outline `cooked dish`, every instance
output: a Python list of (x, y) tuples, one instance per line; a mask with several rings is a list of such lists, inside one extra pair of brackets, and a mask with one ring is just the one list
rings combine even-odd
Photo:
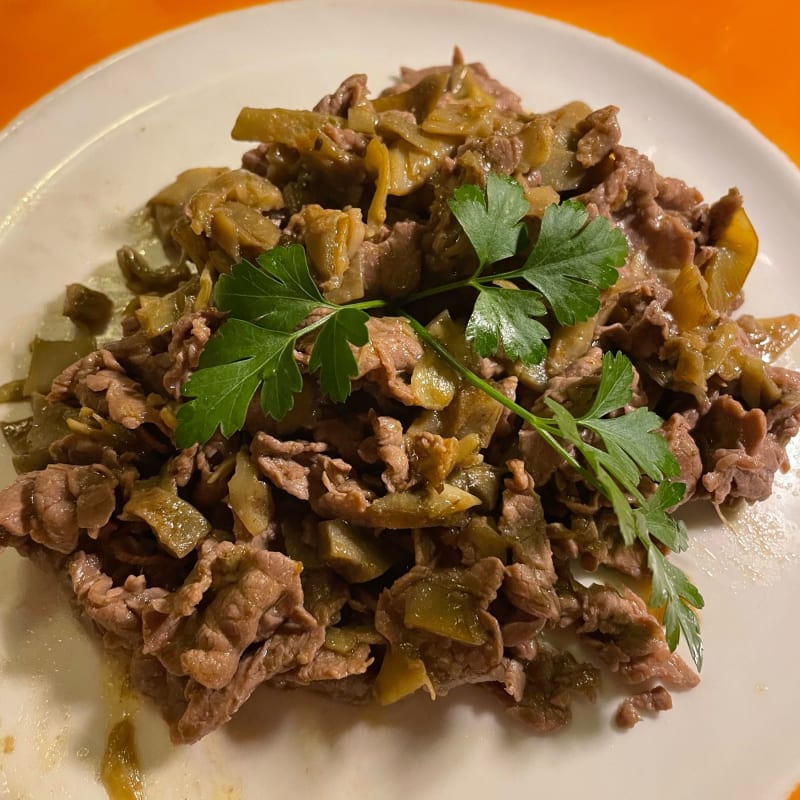
[(622, 727), (672, 704), (668, 689), (694, 687), (699, 678), (674, 649), (682, 637), (699, 669), (703, 657), (697, 616), (702, 594), (666, 556), (687, 546), (687, 530), (671, 512), (690, 499), (724, 503), (766, 499), (800, 420), (800, 375), (770, 363), (798, 336), (800, 318), (736, 316), (758, 241), (735, 189), (711, 205), (682, 180), (661, 177), (643, 154), (622, 145), (615, 107), (592, 110), (578, 101), (544, 114), (526, 112), (513, 92), (456, 53), (452, 66), (402, 71), (401, 82), (370, 100), (365, 75), (352, 75), (312, 110), (243, 109), (233, 129), (234, 138), (257, 143), (238, 167), (190, 169), (149, 200), (148, 211), (170, 261), (154, 268), (133, 245), (119, 250), (120, 269), (135, 298), (125, 311), (122, 338), (95, 346), (112, 313), (108, 298), (84, 286), (69, 286), (64, 309), (78, 330), (72, 342), (34, 342), (30, 375), (5, 391), (31, 397), (33, 416), (4, 426), (21, 476), (0, 494), (0, 541), (67, 577), (76, 605), (128, 667), (133, 683), (159, 704), (176, 742), (193, 742), (226, 722), (259, 685), (312, 689), (343, 701), (392, 703), (422, 689), (434, 697), (464, 684), (483, 684), (518, 718), (547, 733), (567, 724), (573, 698), (593, 699), (604, 668), (632, 686), (616, 717)]

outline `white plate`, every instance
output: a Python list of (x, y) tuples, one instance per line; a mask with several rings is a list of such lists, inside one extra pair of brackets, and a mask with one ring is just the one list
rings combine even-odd
[[(522, 95), (527, 107), (541, 111), (578, 97), (596, 107), (612, 102), (622, 108), (623, 141), (650, 154), (663, 174), (685, 177), (712, 199), (738, 184), (761, 237), (762, 250), (748, 289), (748, 308), (761, 315), (800, 310), (796, 216), (800, 203), (800, 176), (788, 159), (727, 108), (682, 78), (606, 40), (557, 23), (491, 6), (437, 1), (302, 0), (223, 15), (147, 42), (76, 78), (21, 116), (0, 137), (0, 259), (6, 282), (0, 301), (1, 378), (10, 377), (39, 311), (69, 283), (109, 261), (128, 236), (124, 220), (151, 194), (184, 167), (236, 163), (243, 148), (227, 136), (240, 105), (308, 107), (351, 72), (367, 72), (374, 91), (388, 84), (401, 62), (416, 66), (447, 62), (455, 43)], [(354, 710), (299, 693), (259, 692), (228, 727), (192, 747), (172, 748), (161, 720), (147, 702), (140, 704), (136, 724), (149, 798), (416, 798), (538, 797), (783, 799), (800, 778), (800, 689), (795, 587), (800, 586), (798, 471), (780, 477), (773, 500), (740, 516), (733, 534), (700, 513), (692, 523), (693, 547), (685, 563), (708, 599), (702, 619), (706, 653), (703, 681), (695, 691), (675, 697), (675, 710), (622, 735), (611, 727), (612, 704), (578, 708), (574, 725), (559, 736), (541, 739), (504, 720), (480, 691), (462, 690), (433, 705), (423, 697), (385, 709)], [(109, 722), (106, 670), (99, 648), (66, 611), (52, 579), (9, 552), (0, 557), (0, 798), (104, 798), (96, 773)]]

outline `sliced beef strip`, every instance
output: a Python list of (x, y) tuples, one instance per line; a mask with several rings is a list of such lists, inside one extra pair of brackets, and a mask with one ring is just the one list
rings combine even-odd
[(703, 462), (704, 472), (701, 480), (703, 492), (715, 503), (723, 503), (726, 499), (739, 497), (751, 501), (766, 499), (771, 493), (775, 473), (788, 464), (785, 449), (768, 431), (766, 414), (760, 409), (745, 410), (740, 402), (724, 394), (715, 400), (696, 428), (695, 436)]
[(129, 575), (122, 586), (114, 586), (112, 578), (103, 572), (100, 556), (79, 551), (70, 560), (68, 569), (77, 604), (82, 613), (97, 626), (107, 647), (140, 653), (142, 645), (142, 612), (152, 601), (165, 598), (168, 593), (160, 587), (147, 587), (144, 576)]
[[(454, 58), (455, 67), (465, 66), (470, 70), (479, 88), (491, 95), (495, 98), (495, 108), (500, 112), (523, 113), (519, 96), (510, 89), (495, 79), (491, 77), (485, 66), (481, 63), (476, 62), (464, 65), (458, 50)], [(450, 74), (453, 67), (449, 65), (444, 65), (417, 69), (402, 67), (400, 81), (382, 94), (393, 94), (408, 90), (424, 78), (430, 75), (441, 74)]]
[[(375, 628), (394, 647), (409, 642), (419, 653), (437, 695), (443, 695), (456, 686), (489, 681), (505, 682), (509, 667), (503, 660), (503, 642), (498, 622), (486, 609), (495, 598), (503, 578), (503, 563), (495, 558), (487, 558), (480, 561), (467, 570), (453, 569), (446, 580), (467, 581), (480, 587), (478, 619), (487, 636), (486, 643), (478, 645), (468, 644), (418, 629), (407, 629), (403, 623), (408, 589), (421, 581), (435, 576), (435, 571), (426, 566), (415, 566), (380, 594), (375, 615)], [(508, 681), (513, 684), (516, 678), (512, 674)]]
[(619, 110), (616, 106), (607, 106), (593, 112), (577, 124), (576, 131), (580, 137), (577, 144), (576, 158), (581, 165), (587, 169), (596, 165), (606, 158), (619, 143), (621, 136), (621, 132), (617, 117)]
[(164, 394), (164, 377), (167, 371), (172, 365), (172, 358), (167, 351), (170, 339), (169, 333), (152, 338), (139, 328), (135, 318), (128, 318), (131, 322), (132, 330), (124, 335), (121, 339), (108, 343), (105, 348), (122, 367), (127, 375), (140, 383), (146, 393)]
[(385, 466), (381, 478), (388, 492), (402, 491), (411, 486), (409, 458), (406, 448), (402, 424), (399, 420), (386, 416), (380, 416), (371, 411), (370, 420), (374, 435), (362, 441), (358, 451), (360, 457), (368, 463), (382, 462)]
[(170, 396), (176, 399), (181, 399), (181, 390), (193, 371), (197, 369), (202, 351), (205, 345), (224, 319), (225, 315), (214, 309), (207, 309), (201, 312), (192, 312), (181, 317), (173, 327), (171, 340), (167, 350), (172, 364), (163, 376), (163, 387)]
[(402, 220), (395, 223), (382, 237), (365, 240), (360, 246), (354, 258), (354, 265), (361, 271), (366, 298), (398, 299), (413, 293), (419, 287), (422, 269), (422, 225), (414, 220)]
[(171, 674), (187, 676), (208, 689), (222, 689), (233, 679), (244, 651), (254, 643), (267, 639), (287, 620), (291, 621), (297, 614), (305, 622), (308, 613), (303, 610), (303, 593), (299, 576), (302, 566), (281, 553), (207, 539), (200, 546), (197, 564), (180, 589), (150, 604), (143, 612), (144, 654), (157, 656)]
[(612, 169), (602, 182), (577, 198), (586, 205), (590, 213), (600, 214), (612, 220), (621, 222), (634, 248), (644, 253), (650, 265), (657, 268), (675, 269), (694, 261), (696, 249), (695, 241), (700, 220), (705, 210), (700, 192), (675, 179), (665, 179), (657, 174), (651, 161), (644, 155), (631, 148), (616, 146), (608, 153), (613, 165)]
[(355, 351), (358, 372), (354, 380), (356, 385), (372, 387), (386, 397), (394, 398), (405, 405), (414, 405), (416, 401), (409, 383), (411, 372), (424, 351), (423, 346), (405, 319), (390, 317), (371, 317), (367, 323), (369, 334), (369, 342)]
[(587, 588), (575, 583), (571, 591), (578, 605), (570, 607), (562, 602), (562, 625), (572, 625), (583, 642), (601, 658), (612, 671), (617, 672), (629, 683), (641, 683), (653, 679), (659, 680), (675, 688), (689, 688), (698, 684), (700, 678), (683, 661), (677, 653), (671, 653), (665, 639), (662, 626), (648, 610), (643, 600), (626, 587), (622, 593), (607, 585), (593, 584)]
[(267, 684), (279, 689), (289, 689), (304, 688), (321, 694), (335, 701), (355, 705), (365, 705), (373, 701), (373, 689), (375, 674), (371, 669), (364, 673), (350, 674), (335, 680), (321, 679), (306, 683), (299, 683), (292, 675), (291, 671), (276, 676), (268, 681)]
[(523, 462), (513, 459), (508, 465), (513, 476), (506, 480), (506, 488), (503, 494), (501, 515), (498, 524), (498, 531), (508, 540), (514, 555), (514, 562), (505, 568), (505, 577), (503, 583), (503, 593), (513, 605), (534, 617), (555, 620), (559, 615), (559, 603), (554, 588), (557, 577), (554, 568), (550, 543), (546, 535), (545, 520), (540, 498), (535, 491), (532, 478), (524, 469)]
[(666, 307), (672, 297), (672, 291), (652, 275), (644, 275), (626, 282), (624, 290), (605, 293), (599, 317), (603, 320), (594, 334), (604, 349), (621, 350), (634, 361), (657, 358), (663, 346), (674, 333), (675, 325)]
[(599, 683), (599, 671), (592, 665), (579, 662), (568, 652), (559, 652), (549, 646), (542, 646), (534, 659), (524, 664), (525, 688), (521, 699), (514, 703), (508, 702), (508, 713), (515, 718), (531, 726), (539, 733), (550, 733), (563, 727), (570, 722), (572, 715), (571, 705), (574, 698), (580, 697), (593, 702), (596, 698), (596, 690)]
[(460, 158), (467, 153), (474, 153), (485, 166), (487, 171), (505, 175), (511, 175), (517, 170), (523, 151), (523, 144), (517, 136), (506, 136), (499, 134), (493, 134), (483, 139), (470, 139), (456, 150), (456, 157)]
[(251, 454), (263, 474), (278, 488), (302, 500), (308, 500), (310, 495), (309, 476), (313, 465), (321, 454), (328, 448), (324, 442), (314, 442), (297, 440), (283, 441), (263, 432), (259, 432), (255, 436), (251, 445)]
[(324, 96), (314, 107), (314, 111), (321, 114), (343, 117), (347, 117), (347, 112), (352, 106), (357, 105), (365, 99), (368, 93), (367, 84), (367, 78), (365, 74), (358, 73), (352, 75), (345, 79), (333, 93)]
[(677, 479), (686, 484), (686, 491), (683, 502), (689, 500), (694, 494), (697, 486), (703, 474), (703, 463), (698, 445), (692, 435), (692, 425), (684, 414), (675, 413), (662, 425), (662, 430), (671, 451), (676, 458), (680, 468), (680, 473)]
[(280, 681), (298, 686), (305, 686), (320, 681), (339, 681), (351, 676), (364, 674), (373, 662), (370, 645), (361, 642), (346, 654), (335, 652), (323, 646), (316, 653), (311, 661), (282, 674)]
[(672, 709), (672, 698), (669, 692), (661, 685), (656, 687), (626, 698), (620, 705), (615, 715), (615, 723), (622, 728), (632, 728), (642, 720), (641, 712), (658, 712)]
[(82, 534), (96, 538), (101, 528), (108, 523), (115, 510), (117, 479), (104, 465), (85, 466), (53, 464), (40, 471), (29, 472), (20, 476), (8, 487), (0, 492), (0, 529), (12, 537), (28, 537), (33, 541), (59, 553), (68, 554), (75, 550)]
[(122, 367), (108, 350), (100, 350), (90, 354), (64, 370), (54, 381), (47, 397), (49, 402), (72, 402), (89, 408), (132, 431), (147, 423), (168, 436), (172, 432), (162, 419), (157, 408), (148, 402), (140, 384), (126, 375)]
[(323, 644), (325, 632), (306, 611), (303, 619), (302, 609), (298, 609), (294, 620), (285, 622), (266, 640), (261, 643), (254, 652), (243, 657), (231, 681), (219, 690), (210, 689), (190, 679), (187, 683), (185, 691), (186, 707), (180, 717), (171, 724), (171, 738), (176, 743), (192, 743), (228, 722), (259, 685), (300, 665), (309, 663)]
[[(192, 743), (226, 722), (262, 681), (311, 662), (324, 641), (325, 630), (304, 607), (298, 565), (282, 554), (208, 540), (200, 547), (203, 564), (177, 592), (169, 593), (158, 587), (147, 588), (143, 577), (129, 576), (123, 586), (114, 586), (110, 577), (102, 572), (99, 556), (79, 552), (72, 558), (69, 568), (78, 605), (102, 632), (106, 645), (128, 654), (133, 683), (158, 701), (176, 743)], [(229, 569), (231, 557), (247, 562), (247, 568), (214, 575), (214, 566), (227, 559)], [(240, 659), (241, 639), (253, 636), (254, 646)], [(218, 687), (211, 688), (188, 676), (194, 674)], [(210, 603), (203, 604), (208, 589), (216, 592)], [(191, 637), (187, 636), (187, 628), (193, 628)]]

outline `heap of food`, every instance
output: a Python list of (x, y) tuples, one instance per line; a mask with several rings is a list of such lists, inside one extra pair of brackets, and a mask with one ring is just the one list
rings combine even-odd
[(257, 143), (238, 167), (189, 169), (150, 201), (148, 210), (172, 263), (155, 269), (131, 246), (119, 251), (120, 267), (136, 297), (125, 312), (122, 338), (95, 350), (91, 338), (108, 320), (108, 299), (85, 287), (71, 286), (65, 310), (82, 333), (57, 347), (37, 341), (25, 392), (32, 400), (33, 417), (5, 426), (21, 476), (0, 494), (0, 540), (66, 576), (77, 606), (129, 669), (134, 684), (158, 702), (177, 742), (193, 742), (229, 720), (257, 686), (306, 687), (343, 701), (392, 703), (421, 689), (436, 697), (464, 684), (484, 684), (517, 717), (546, 732), (568, 723), (574, 697), (594, 698), (602, 666), (631, 686), (617, 721), (630, 726), (641, 710), (670, 708), (669, 688), (694, 686), (699, 678), (674, 650), (681, 636), (699, 669), (703, 655), (695, 609), (703, 606), (701, 594), (667, 556), (687, 547), (687, 530), (670, 512), (693, 497), (717, 503), (766, 499), (800, 420), (800, 375), (769, 364), (798, 335), (798, 317), (733, 319), (758, 245), (736, 189), (711, 206), (681, 180), (660, 177), (647, 157), (621, 144), (615, 107), (592, 110), (578, 101), (546, 114), (525, 112), (515, 94), (457, 55), (451, 67), (403, 71), (401, 82), (370, 100), (364, 75), (353, 75), (311, 111), (243, 109), (233, 138)]

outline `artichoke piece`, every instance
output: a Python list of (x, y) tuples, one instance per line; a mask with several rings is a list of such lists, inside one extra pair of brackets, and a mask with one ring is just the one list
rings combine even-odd
[(95, 347), (94, 339), (85, 331), (77, 328), (74, 339), (67, 341), (55, 341), (42, 339), (37, 336), (33, 341), (31, 347), (31, 361), (23, 389), (24, 396), (29, 396), (35, 392), (43, 394), (49, 392), (52, 382), (63, 370), (83, 357), (94, 351)]
[(772, 363), (790, 346), (795, 342), (800, 334), (800, 316), (792, 313), (778, 317), (756, 319), (748, 314), (737, 320), (738, 324), (746, 333), (751, 342), (755, 345), (766, 363)]
[(368, 210), (367, 219), (368, 226), (371, 233), (377, 231), (382, 226), (386, 219), (386, 203), (389, 189), (390, 171), (389, 151), (386, 145), (378, 138), (374, 137), (370, 141), (367, 147), (364, 164), (367, 170), (375, 179), (375, 191)]
[(359, 626), (354, 625), (343, 627), (327, 627), (325, 634), (325, 648), (342, 655), (349, 655), (360, 644), (383, 644), (386, 640), (371, 626), (365, 625)]
[(551, 205), (556, 204), (560, 202), (560, 197), (557, 191), (550, 186), (545, 185), (532, 187), (527, 185), (523, 185), (525, 197), (529, 205), (528, 216), (533, 217), (542, 218), (546, 209)]
[(364, 513), (368, 526), (391, 529), (422, 528), (453, 524), (457, 521), (463, 513), (481, 502), (478, 498), (446, 482), (440, 492), (428, 486), (421, 490), (390, 493), (373, 501)]
[(405, 115), (394, 111), (388, 111), (381, 115), (377, 131), (388, 145), (388, 166), (387, 189), (389, 196), (405, 196), (420, 188), (437, 170), (442, 159), (453, 151), (459, 140), (449, 137), (440, 137), (429, 136), (421, 132), (417, 125)]
[(462, 539), (473, 548), (476, 559), (491, 557), (496, 557), (505, 563), (507, 560), (509, 544), (508, 540), (499, 533), (490, 518), (483, 516), (477, 516), (472, 518), (461, 534)]
[(436, 105), (421, 123), (421, 128), (428, 133), (457, 135), (461, 137), (476, 137), (485, 138), (495, 130), (495, 112), (496, 100), (492, 95), (482, 89), (475, 79), (472, 69), (464, 64), (453, 68), (450, 78), (450, 93), (445, 96), (444, 101)]
[(480, 506), (482, 510), (489, 511), (497, 505), (502, 481), (501, 472), (496, 466), (483, 462), (467, 466), (458, 467), (448, 476), (448, 480), (452, 485), (480, 499)]
[(230, 171), (227, 167), (199, 167), (180, 172), (175, 181), (161, 190), (148, 201), (149, 206), (178, 206), (181, 210), (195, 192), (199, 190), (216, 178)]
[(244, 169), (229, 170), (214, 178), (193, 194), (189, 202), (188, 209), (192, 222), (192, 229), (195, 233), (208, 232), (215, 211), (222, 203), (235, 202), (259, 211), (269, 211), (282, 208), (284, 203), (281, 191), (266, 178)]
[(680, 330), (685, 331), (700, 327), (706, 327), (714, 323), (718, 318), (718, 313), (709, 301), (707, 282), (701, 274), (697, 266), (693, 263), (687, 263), (681, 267), (673, 287), (673, 294), (666, 307), (675, 320)]
[(269, 485), (260, 478), (260, 473), (249, 457), (246, 451), (240, 451), (236, 454), (234, 475), (228, 480), (228, 502), (231, 509), (247, 531), (253, 536), (262, 535), (269, 527), (274, 513), (274, 503)]
[[(755, 230), (743, 208), (739, 206), (732, 214), (728, 223), (717, 238), (712, 243), (717, 248), (705, 270), (704, 275), (708, 288), (707, 292), (709, 304), (718, 312), (723, 313), (729, 310), (742, 289), (758, 252), (758, 238)], [(728, 197), (738, 197), (733, 189)]]
[(284, 543), (284, 547), (287, 555), (294, 560), (302, 564), (305, 574), (310, 570), (325, 566), (318, 553), (317, 547), (308, 540), (306, 536), (307, 531), (300, 525), (290, 522), (281, 524), (281, 531)]
[(142, 295), (138, 298), (139, 306), (134, 313), (141, 327), (148, 336), (153, 337), (160, 335), (169, 331), (182, 315), (188, 310), (194, 307), (194, 302), (200, 287), (200, 280), (198, 276), (193, 276), (190, 280), (183, 284), (177, 290), (165, 295)]
[(436, 573), (428, 578), (424, 578), (409, 588), (406, 594), (404, 616), (404, 626), (409, 629), (419, 629), (470, 645), (482, 645), (488, 640), (488, 633), (481, 623), (479, 598), (458, 580), (458, 570), (449, 570)]
[(240, 111), (231, 134), (233, 139), (239, 141), (254, 141), (286, 145), (304, 153), (311, 154), (317, 158), (338, 161), (350, 161), (354, 155), (341, 149), (324, 131), (325, 126), (341, 127), (343, 120), (338, 117), (305, 110), (293, 110), (278, 108), (262, 109), (246, 107)]
[(316, 281), (327, 298), (335, 302), (342, 303), (359, 299), (365, 295), (360, 271), (350, 264), (364, 239), (366, 230), (361, 218), (361, 209), (351, 208), (344, 210), (326, 209), (316, 204), (308, 204), (291, 220), (300, 226), (306, 251), (315, 275)]
[(327, 520), (319, 523), (319, 554), (323, 561), (348, 581), (352, 583), (363, 583), (378, 577), (387, 571), (392, 565), (393, 561), (388, 550), (376, 536), (367, 530), (355, 527), (342, 520)]
[(533, 169), (539, 168), (546, 163), (550, 156), (554, 140), (553, 124), (546, 116), (537, 115), (523, 126), (518, 136), (522, 144), (522, 151), (519, 168), (522, 173), (526, 173)]
[(125, 514), (141, 519), (148, 524), (163, 547), (178, 558), (182, 558), (189, 554), (211, 531), (211, 525), (201, 513), (191, 504), (179, 497), (175, 484), (171, 483), (169, 489), (165, 488), (166, 482), (162, 483), (157, 480), (136, 481), (131, 496), (123, 508)]
[(376, 112), (385, 112), (391, 110), (411, 112), (418, 123), (422, 121), (434, 110), (448, 83), (448, 74), (443, 72), (427, 75), (406, 91), (385, 94), (371, 102)]
[(413, 368), (410, 383), (416, 404), (426, 409), (436, 411), (445, 409), (452, 401), (458, 387), (458, 378), (454, 371), (431, 349), (426, 348), (422, 355)]
[(374, 691), (377, 702), (384, 706), (398, 701), (422, 688), (426, 689), (432, 698), (435, 697), (435, 691), (426, 670), (424, 663), (415, 649), (410, 644), (403, 643), (389, 647), (383, 660), (380, 671), (375, 680)]
[(26, 379), (15, 379), (0, 385), (0, 403), (5, 403), (20, 402), (26, 398), (25, 389)]
[(163, 189), (148, 201), (148, 204), (157, 234), (167, 250), (176, 250), (171, 235), (173, 228), (178, 221), (185, 219), (184, 212), (185, 207), (192, 195), (213, 179), (224, 173), (229, 171), (227, 167), (201, 167), (187, 170), (179, 174), (174, 182)]
[(553, 331), (545, 363), (547, 374), (551, 376), (562, 374), (566, 368), (586, 353), (593, 343), (597, 317), (595, 316), (571, 326), (559, 326)]
[(541, 165), (540, 170), (541, 184), (550, 186), (559, 192), (577, 189), (585, 174), (585, 170), (576, 158), (577, 141), (579, 137), (575, 126), (591, 112), (590, 107), (583, 102), (575, 101), (544, 115), (552, 126), (553, 134), (549, 156), (546, 162)]
[(31, 430), (33, 422), (32, 416), (17, 420), (0, 422), (0, 429), (13, 454), (18, 456), (28, 453), (28, 436)]
[(113, 304), (110, 298), (102, 292), (91, 289), (79, 283), (67, 284), (62, 313), (76, 324), (85, 326), (91, 333), (98, 333), (105, 329), (109, 322), (113, 311)]
[(471, 434), (477, 434), (480, 444), (480, 449), (488, 446), (503, 412), (503, 406), (480, 389), (471, 385), (462, 385), (461, 389), (457, 392), (454, 400), (441, 415), (443, 430), (440, 434), (454, 436), (461, 439)]
[[(459, 383), (458, 375), (433, 350), (426, 348), (414, 367), (410, 382), (416, 404), (426, 409), (436, 411), (445, 409), (454, 399)], [(463, 329), (451, 320), (448, 313), (444, 312), (429, 323), (427, 327), (431, 334), (440, 341), (458, 358), (463, 358), (466, 352), (466, 341), (463, 334)]]
[(153, 268), (142, 255), (131, 247), (126, 245), (117, 251), (117, 262), (128, 287), (133, 291), (139, 293), (152, 291), (162, 293), (174, 290), (183, 282), (190, 278), (191, 272), (188, 265), (184, 260), (177, 263), (168, 263), (159, 268)]
[(349, 107), (347, 114), (347, 128), (362, 133), (374, 135), (378, 121), (378, 115), (372, 102), (365, 99), (360, 102)]
[(271, 220), (263, 216), (259, 210), (235, 201), (225, 201), (214, 209), (208, 224), (208, 235), (235, 261), (249, 254), (256, 255), (277, 245), (281, 237), (280, 228)]

